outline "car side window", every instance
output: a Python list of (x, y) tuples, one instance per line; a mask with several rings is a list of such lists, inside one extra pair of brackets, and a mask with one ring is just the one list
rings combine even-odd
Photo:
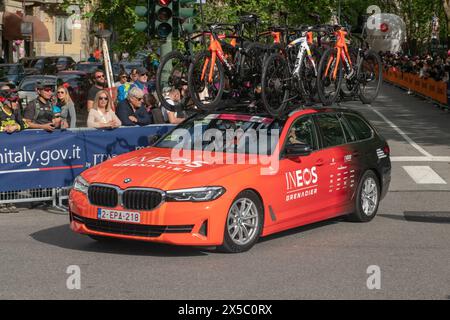
[(286, 140), (286, 145), (296, 144), (297, 143), (301, 143), (308, 144), (313, 150), (317, 150), (318, 148), (315, 131), (314, 122), (311, 116), (303, 116), (296, 120), (289, 129)]
[(373, 134), (372, 130), (370, 127), (364, 120), (357, 116), (348, 114), (345, 114), (345, 118), (346, 118), (353, 131), (357, 137), (358, 140), (364, 140), (372, 138)]
[(343, 129), (339, 120), (336, 114), (321, 114), (316, 116), (317, 123), (319, 127), (322, 134), (323, 148), (326, 148), (346, 144), (346, 138)]
[(342, 114), (341, 115), (340, 113), (338, 117), (341, 123), (342, 129), (343, 129), (348, 143), (355, 142), (358, 140), (351, 128), (347, 122), (344, 118)]

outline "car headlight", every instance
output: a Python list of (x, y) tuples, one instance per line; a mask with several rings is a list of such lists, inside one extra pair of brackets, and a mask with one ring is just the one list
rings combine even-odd
[(89, 186), (89, 183), (80, 175), (78, 176), (77, 176), (74, 182), (73, 189), (78, 191), (87, 195)]
[(222, 187), (200, 187), (202, 188), (197, 188), (183, 189), (167, 191), (166, 194), (166, 201), (173, 202), (179, 201), (182, 202), (203, 202), (215, 200), (217, 199), (226, 192), (226, 189)]

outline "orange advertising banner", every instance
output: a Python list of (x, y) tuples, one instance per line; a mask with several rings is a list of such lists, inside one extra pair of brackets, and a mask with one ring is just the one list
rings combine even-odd
[(448, 98), (447, 97), (447, 83), (440, 81), (436, 81), (433, 79), (424, 79), (419, 77), (418, 75), (400, 72), (392, 69), (387, 70), (383, 69), (383, 78), (387, 81), (420, 94), (445, 105), (447, 105)]

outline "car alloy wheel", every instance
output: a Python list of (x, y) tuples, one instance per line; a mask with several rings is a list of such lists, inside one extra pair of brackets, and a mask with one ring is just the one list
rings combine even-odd
[(227, 225), (228, 232), (232, 241), (239, 245), (246, 245), (251, 242), (254, 238), (257, 232), (258, 226), (258, 218), (259, 220), (257, 209), (255, 203), (251, 200), (247, 198), (241, 198), (234, 203), (230, 209), (228, 214)]
[(228, 211), (224, 228), (224, 238), (223, 245), (219, 247), (219, 251), (230, 253), (237, 253), (249, 250), (259, 239), (262, 229), (264, 219), (263, 214), (264, 208), (262, 202), (257, 194), (253, 191), (249, 190), (244, 190), (235, 198)]
[(354, 212), (348, 216), (350, 221), (359, 222), (369, 222), (375, 217), (378, 210), (380, 199), (381, 190), (378, 177), (376, 175), (372, 170), (367, 170), (363, 175), (358, 186), (356, 195)]
[(362, 209), (363, 211), (366, 216), (372, 216), (376, 210), (378, 205), (378, 189), (376, 181), (371, 177), (366, 179), (363, 185), (361, 197), (361, 203)]

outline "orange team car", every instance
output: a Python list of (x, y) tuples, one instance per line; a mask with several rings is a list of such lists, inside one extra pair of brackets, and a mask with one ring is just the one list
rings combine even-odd
[(118, 156), (83, 172), (75, 181), (69, 200), (71, 229), (99, 241), (115, 238), (158, 242), (179, 245), (216, 247), (221, 251), (236, 253), (248, 250), (262, 237), (292, 228), (344, 215), (354, 221), (367, 222), (375, 217), (380, 202), (387, 194), (391, 177), (390, 150), (388, 144), (360, 113), (346, 109), (330, 108), (310, 108), (293, 111), (283, 119), (275, 119), (262, 114), (253, 114), (248, 112), (226, 111), (192, 116), (163, 137), (158, 137), (151, 147)]

